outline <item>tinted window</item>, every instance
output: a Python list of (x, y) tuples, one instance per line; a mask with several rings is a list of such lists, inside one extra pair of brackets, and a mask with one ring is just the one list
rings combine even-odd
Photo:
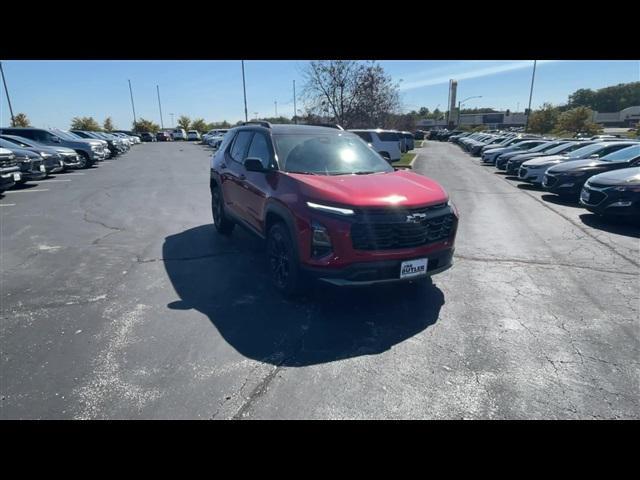
[(640, 145), (628, 146), (613, 145), (602, 151), (600, 160), (615, 162), (618, 161), (628, 161), (640, 156)]
[(266, 169), (270, 164), (271, 155), (266, 137), (260, 133), (256, 133), (253, 138), (249, 151), (246, 158), (259, 158)]
[(585, 147), (579, 148), (569, 154), (568, 157), (573, 158), (579, 159), (581, 158), (585, 158), (593, 154), (598, 152), (603, 149), (603, 144), (592, 144)]
[(391, 141), (399, 141), (400, 139), (398, 133), (392, 132), (377, 132), (379, 139), (384, 142)]
[(373, 142), (372, 141), (372, 138), (370, 133), (368, 132), (353, 132), (365, 141), (369, 143)]
[(232, 159), (238, 162), (242, 162), (246, 157), (245, 157), (253, 132), (249, 131), (241, 131), (237, 135), (233, 145), (230, 152)]

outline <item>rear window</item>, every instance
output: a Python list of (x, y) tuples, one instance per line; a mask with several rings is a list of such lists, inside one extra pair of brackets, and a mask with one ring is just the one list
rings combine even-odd
[(393, 141), (399, 141), (400, 137), (398, 133), (394, 132), (377, 132), (379, 139), (384, 142)]
[(373, 142), (372, 141), (372, 138), (370, 133), (368, 132), (352, 132), (354, 133), (365, 141), (369, 143)]

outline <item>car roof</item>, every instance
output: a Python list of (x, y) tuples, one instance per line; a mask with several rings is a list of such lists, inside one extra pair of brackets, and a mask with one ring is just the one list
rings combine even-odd
[(321, 126), (298, 124), (300, 125), (292, 124), (271, 124), (269, 128), (256, 123), (256, 124), (241, 125), (228, 130), (260, 130), (266, 132), (270, 132), (277, 135), (286, 134), (308, 134), (347, 133), (347, 131), (334, 128)]

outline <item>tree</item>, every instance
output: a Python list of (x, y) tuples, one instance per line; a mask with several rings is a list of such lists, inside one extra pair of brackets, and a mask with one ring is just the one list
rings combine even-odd
[(160, 129), (159, 125), (151, 121), (140, 118), (137, 122), (133, 123), (133, 131), (140, 133), (144, 132), (157, 133)]
[(397, 111), (399, 104), (398, 88), (380, 66), (373, 62), (366, 63), (344, 60), (331, 60), (329, 61), (311, 61), (305, 71), (305, 84), (302, 91), (305, 101), (305, 110), (313, 116), (332, 119), (346, 128), (381, 125), (390, 113)]
[(71, 129), (76, 130), (95, 131), (99, 131), (101, 130), (100, 126), (96, 120), (92, 117), (73, 117), (71, 125)]
[(196, 130), (201, 133), (205, 133), (209, 130), (207, 128), (208, 126), (204, 119), (200, 118), (198, 118), (193, 121), (190, 126), (192, 130)]
[(532, 132), (541, 134), (545, 134), (552, 131), (556, 126), (560, 114), (559, 110), (549, 103), (544, 103), (541, 108), (531, 113), (528, 125), (528, 129)]
[(188, 130), (191, 124), (191, 121), (189, 117), (182, 115), (184, 116), (180, 116), (178, 121), (177, 124), (178, 127), (184, 129), (184, 130)]
[(113, 131), (115, 127), (114, 128), (111, 117), (107, 117), (104, 121), (103, 125), (103, 129), (108, 132), (109, 132)]
[(580, 106), (588, 107), (598, 112), (616, 112), (632, 106), (640, 105), (640, 81), (615, 85), (596, 90), (586, 89), (580, 89), (569, 96), (568, 107), (573, 108)]
[(559, 115), (556, 127), (558, 131), (572, 133), (585, 133), (591, 135), (599, 134), (601, 130), (600, 126), (592, 122), (593, 112), (591, 109), (584, 107), (578, 107), (566, 111)]
[(22, 113), (18, 113), (14, 118), (12, 122), (12, 126), (15, 127), (27, 127), (31, 126), (28, 118), (26, 114)]

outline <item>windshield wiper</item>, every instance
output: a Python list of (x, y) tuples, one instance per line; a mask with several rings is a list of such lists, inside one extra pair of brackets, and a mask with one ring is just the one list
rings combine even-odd
[(319, 175), (318, 173), (309, 171), (287, 171), (287, 173), (302, 174), (315, 175)]

